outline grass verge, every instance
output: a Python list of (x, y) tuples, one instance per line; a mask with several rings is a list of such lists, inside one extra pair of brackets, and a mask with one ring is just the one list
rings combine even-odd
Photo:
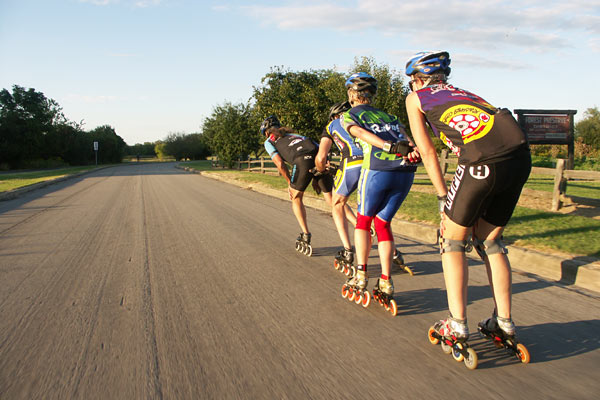
[(81, 166), (79, 167), (72, 167), (50, 170), (23, 172), (0, 174), (0, 193), (20, 188), (44, 181), (53, 180), (64, 176), (73, 174), (97, 168), (97, 166)]
[[(557, 252), (570, 254), (576, 256), (584, 256), (600, 258), (600, 221), (585, 217), (568, 215), (518, 206), (504, 233), (505, 241), (519, 246), (531, 248), (546, 252)], [(435, 225), (439, 224), (439, 216), (437, 212), (437, 198), (432, 194), (411, 191), (395, 217), (405, 220)], [(242, 181), (251, 183), (256, 182), (264, 184), (274, 188), (286, 189), (285, 180), (277, 176), (233, 170), (213, 169), (209, 161), (184, 163), (186, 167), (198, 170), (229, 174)], [(532, 189), (538, 190), (539, 184), (543, 187), (549, 184), (537, 182), (534, 175), (534, 181), (530, 183)], [(422, 179), (414, 182), (420, 185), (431, 184), (426, 180)], [(310, 185), (306, 195), (316, 196)], [(356, 208), (355, 195), (350, 201), (351, 207)]]

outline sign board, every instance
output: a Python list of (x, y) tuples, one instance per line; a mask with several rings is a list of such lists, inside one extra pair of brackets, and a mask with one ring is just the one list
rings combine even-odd
[(573, 135), (574, 125), (573, 118), (577, 110), (513, 110), (517, 115), (517, 120), (527, 137), (529, 144), (572, 144), (574, 139)]
[(95, 141), (93, 143), (94, 150), (97, 151), (98, 149), (98, 143), (99, 142)]

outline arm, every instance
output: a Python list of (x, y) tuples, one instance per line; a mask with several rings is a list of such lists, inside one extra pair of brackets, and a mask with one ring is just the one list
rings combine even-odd
[(272, 160), (275, 164), (280, 174), (285, 178), (289, 186), (291, 183), (291, 178), (287, 166), (280, 155), (279, 154), (275, 154), (272, 156)]
[(322, 137), (319, 146), (319, 150), (316, 156), (315, 160), (315, 164), (317, 171), (322, 172), (326, 170), (327, 166), (327, 156), (331, 147), (332, 143), (331, 139), (326, 137)]
[(413, 92), (406, 98), (406, 105), (411, 131), (415, 142), (418, 148), (427, 172), (432, 183), (437, 192), (438, 196), (443, 196), (447, 194), (447, 186), (442, 173), (436, 151), (430, 136), (427, 130), (425, 117), (417, 94)]

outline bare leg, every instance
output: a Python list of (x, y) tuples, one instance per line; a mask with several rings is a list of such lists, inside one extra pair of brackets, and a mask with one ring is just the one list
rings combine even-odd
[(346, 208), (349, 208), (346, 203), (349, 197), (342, 196), (334, 193), (333, 198), (332, 215), (339, 235), (344, 247), (347, 249), (350, 249), (352, 245), (351, 244), (348, 232), (348, 224), (346, 216)]
[[(442, 254), (442, 261), (449, 308), (450, 312), (454, 318), (465, 320), (467, 315), (466, 309), (467, 301), (468, 269), (466, 256), (464, 252), (447, 252)], [(444, 216), (443, 221), (443, 235), (445, 239), (460, 240), (465, 240), (471, 228), (459, 225)]]
[(291, 188), (289, 189), (290, 193), (292, 202), (292, 208), (295, 215), (301, 228), (304, 233), (309, 233), (307, 222), (306, 211), (305, 207), (303, 203), (303, 196), (304, 192), (301, 192)]
[[(499, 317), (506, 318), (511, 318), (512, 279), (511, 268), (507, 255), (502, 253), (487, 255), (484, 260), (494, 300), (496, 313)], [(474, 229), (475, 236), (481, 240), (495, 240), (501, 237), (504, 227), (500, 227), (490, 224), (484, 220), (480, 219)]]

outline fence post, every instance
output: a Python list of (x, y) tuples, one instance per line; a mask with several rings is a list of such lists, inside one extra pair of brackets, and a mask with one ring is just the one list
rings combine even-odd
[(561, 206), (561, 202), (560, 198), (561, 194), (561, 188), (563, 185), (563, 179), (564, 181), (563, 175), (565, 168), (565, 159), (558, 159), (557, 161), (554, 182), (552, 201), (552, 205), (551, 210), (554, 211), (558, 211)]
[(448, 160), (447, 162), (448, 156), (448, 149), (444, 149), (441, 151), (440, 158), (440, 166), (442, 174), (443, 175), (445, 175), (447, 173), (448, 165)]

